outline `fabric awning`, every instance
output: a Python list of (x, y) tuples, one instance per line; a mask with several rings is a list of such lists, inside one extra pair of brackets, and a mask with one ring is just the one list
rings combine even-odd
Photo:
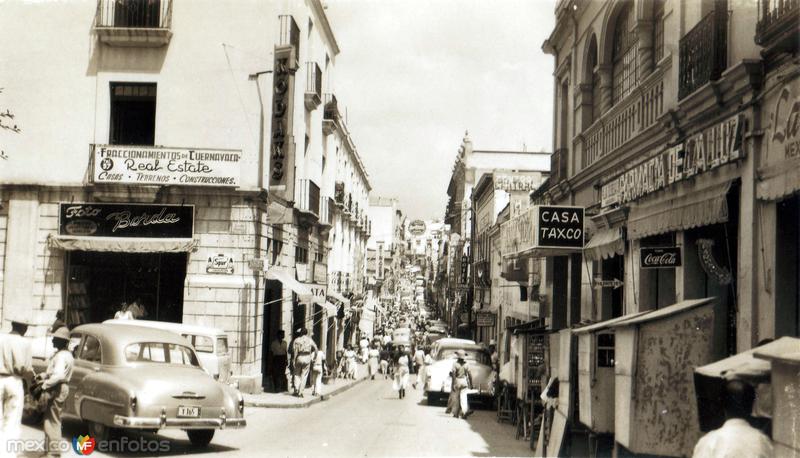
[(300, 302), (311, 302), (314, 297), (313, 293), (309, 287), (297, 281), (292, 272), (283, 269), (273, 267), (267, 270), (266, 278), (270, 280), (275, 280), (281, 282), (284, 287), (292, 291), (298, 295)]
[(346, 306), (350, 306), (350, 301), (341, 294), (335, 291), (327, 291), (327, 296), (336, 300), (342, 303)]
[(763, 200), (777, 200), (794, 193), (800, 190), (800, 157), (795, 157), (760, 169), (758, 173), (759, 177), (759, 181), (757, 185), (757, 198)]
[(326, 301), (322, 304), (321, 304), (324, 309), (329, 316), (330, 317), (334, 317), (338, 314), (338, 310), (337, 306), (333, 304), (328, 301)]
[(703, 189), (660, 199), (657, 203), (632, 205), (630, 211), (627, 225), (628, 229), (628, 239), (633, 240), (653, 235), (725, 222), (728, 220), (727, 193), (732, 182), (728, 181), (721, 184), (717, 184)]
[(198, 245), (198, 240), (179, 238), (149, 238), (70, 236), (49, 234), (47, 241), (49, 247), (69, 251), (123, 252), (134, 253), (174, 253), (194, 251)]
[(608, 259), (616, 255), (624, 255), (624, 241), (622, 237), (622, 228), (615, 228), (613, 229), (604, 229), (596, 232), (589, 242), (584, 246), (584, 257), (589, 260), (594, 261), (598, 261), (602, 259)]
[(663, 308), (645, 312), (633, 317), (622, 320), (608, 326), (610, 328), (614, 328), (640, 324), (665, 318), (711, 303), (717, 298), (709, 297), (707, 298), (685, 300)]

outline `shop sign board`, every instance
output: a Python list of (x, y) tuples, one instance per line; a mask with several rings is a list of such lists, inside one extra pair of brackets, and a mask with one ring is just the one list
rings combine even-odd
[(745, 157), (742, 140), (744, 128), (744, 115), (737, 114), (696, 134), (689, 137), (683, 142), (666, 150), (628, 170), (601, 187), (601, 206), (605, 207), (615, 204), (623, 204), (633, 201), (678, 182), (717, 168), (725, 164), (740, 160)]
[(384, 279), (384, 256), (383, 243), (379, 241), (377, 250), (376, 271), (376, 275), (378, 279)]
[(573, 206), (533, 206), (535, 214), (534, 248), (564, 248), (569, 249), (582, 248), (584, 244), (584, 208)]
[(423, 235), (426, 229), (426, 225), (424, 221), (420, 220), (414, 220), (409, 223), (409, 231), (412, 235), (417, 236)]
[(644, 269), (657, 268), (673, 268), (682, 266), (682, 252), (681, 247), (661, 247), (657, 248), (645, 247), (640, 248), (640, 268)]
[(328, 275), (327, 265), (324, 263), (316, 261), (313, 261), (313, 282), (320, 284), (327, 284), (327, 279)]
[(102, 237), (180, 238), (191, 238), (193, 234), (193, 225), (194, 205), (123, 204), (100, 203), (59, 203), (59, 235)]
[(230, 275), (234, 273), (234, 264), (233, 257), (227, 254), (221, 253), (207, 257), (206, 273), (215, 274), (225, 274)]
[(766, 164), (778, 163), (786, 159), (800, 158), (800, 78), (795, 78), (782, 87), (774, 101), (770, 100), (770, 110), (769, 114), (770, 124), (765, 135), (766, 155)]
[(506, 192), (523, 191), (531, 191), (537, 189), (543, 180), (542, 174), (539, 171), (531, 174), (511, 173), (496, 172), (493, 177), (494, 190), (501, 190)]
[(510, 256), (527, 250), (534, 247), (534, 208), (532, 207), (521, 213), (516, 217), (501, 225), (502, 253), (505, 256)]
[(270, 169), (269, 182), (270, 188), (293, 200), (293, 165), (294, 143), (292, 134), (293, 130), (294, 95), (296, 56), (297, 50), (292, 46), (285, 46), (274, 49), (274, 72), (270, 156)]
[(476, 321), (478, 327), (495, 327), (496, 316), (494, 313), (486, 311), (476, 311)]
[(115, 183), (147, 185), (195, 186), (236, 187), (240, 186), (241, 164), (241, 150), (182, 148), (156, 146), (100, 145), (94, 145), (93, 178), (94, 183)]
[(461, 269), (460, 284), (467, 284), (469, 277), (469, 260), (468, 256), (464, 255), (461, 259)]

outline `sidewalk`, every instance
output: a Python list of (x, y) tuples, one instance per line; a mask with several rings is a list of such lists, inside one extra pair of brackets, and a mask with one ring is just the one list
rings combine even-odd
[(362, 364), (358, 364), (355, 380), (343, 379), (337, 379), (328, 384), (322, 384), (321, 394), (314, 396), (311, 395), (311, 388), (306, 388), (304, 392), (305, 397), (301, 398), (293, 396), (289, 392), (279, 393), (269, 393), (249, 394), (243, 393), (245, 406), (251, 407), (272, 408), (304, 408), (327, 399), (351, 388), (366, 379), (368, 371), (366, 365)]

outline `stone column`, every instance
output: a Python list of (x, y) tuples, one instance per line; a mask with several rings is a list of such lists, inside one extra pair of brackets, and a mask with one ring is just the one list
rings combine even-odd
[(638, 57), (638, 77), (640, 81), (652, 73), (654, 69), (653, 54), (653, 21), (649, 20), (638, 20), (635, 32), (636, 32), (638, 41), (638, 47), (637, 51)]
[(600, 79), (601, 112), (601, 115), (607, 112), (612, 107), (612, 68), (611, 64), (602, 64), (598, 66), (598, 72)]

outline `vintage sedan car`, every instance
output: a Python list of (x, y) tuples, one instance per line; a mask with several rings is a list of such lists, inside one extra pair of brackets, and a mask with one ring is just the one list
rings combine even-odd
[(452, 388), (452, 380), (450, 372), (456, 359), (456, 352), (463, 349), (466, 353), (466, 360), (472, 376), (472, 388), (478, 392), (470, 395), (470, 399), (476, 398), (481, 401), (491, 403), (494, 391), (490, 355), (485, 347), (469, 340), (447, 338), (438, 340), (434, 343), (434, 347), (431, 352), (433, 362), (427, 369), (424, 388), (428, 399), (428, 404), (435, 404), (449, 396)]
[[(155, 431), (162, 429), (184, 429), (193, 445), (206, 446), (212, 439), (216, 429), (245, 427), (243, 398), (238, 391), (214, 379), (201, 368), (195, 351), (185, 338), (169, 331), (137, 326), (123, 326), (108, 324), (85, 324), (72, 329), (70, 336), (70, 346), (76, 358), (63, 414), (86, 422), (91, 436), (98, 440), (106, 438), (114, 431), (129, 429)], [(35, 358), (34, 367), (37, 373), (46, 370), (46, 362)]]

